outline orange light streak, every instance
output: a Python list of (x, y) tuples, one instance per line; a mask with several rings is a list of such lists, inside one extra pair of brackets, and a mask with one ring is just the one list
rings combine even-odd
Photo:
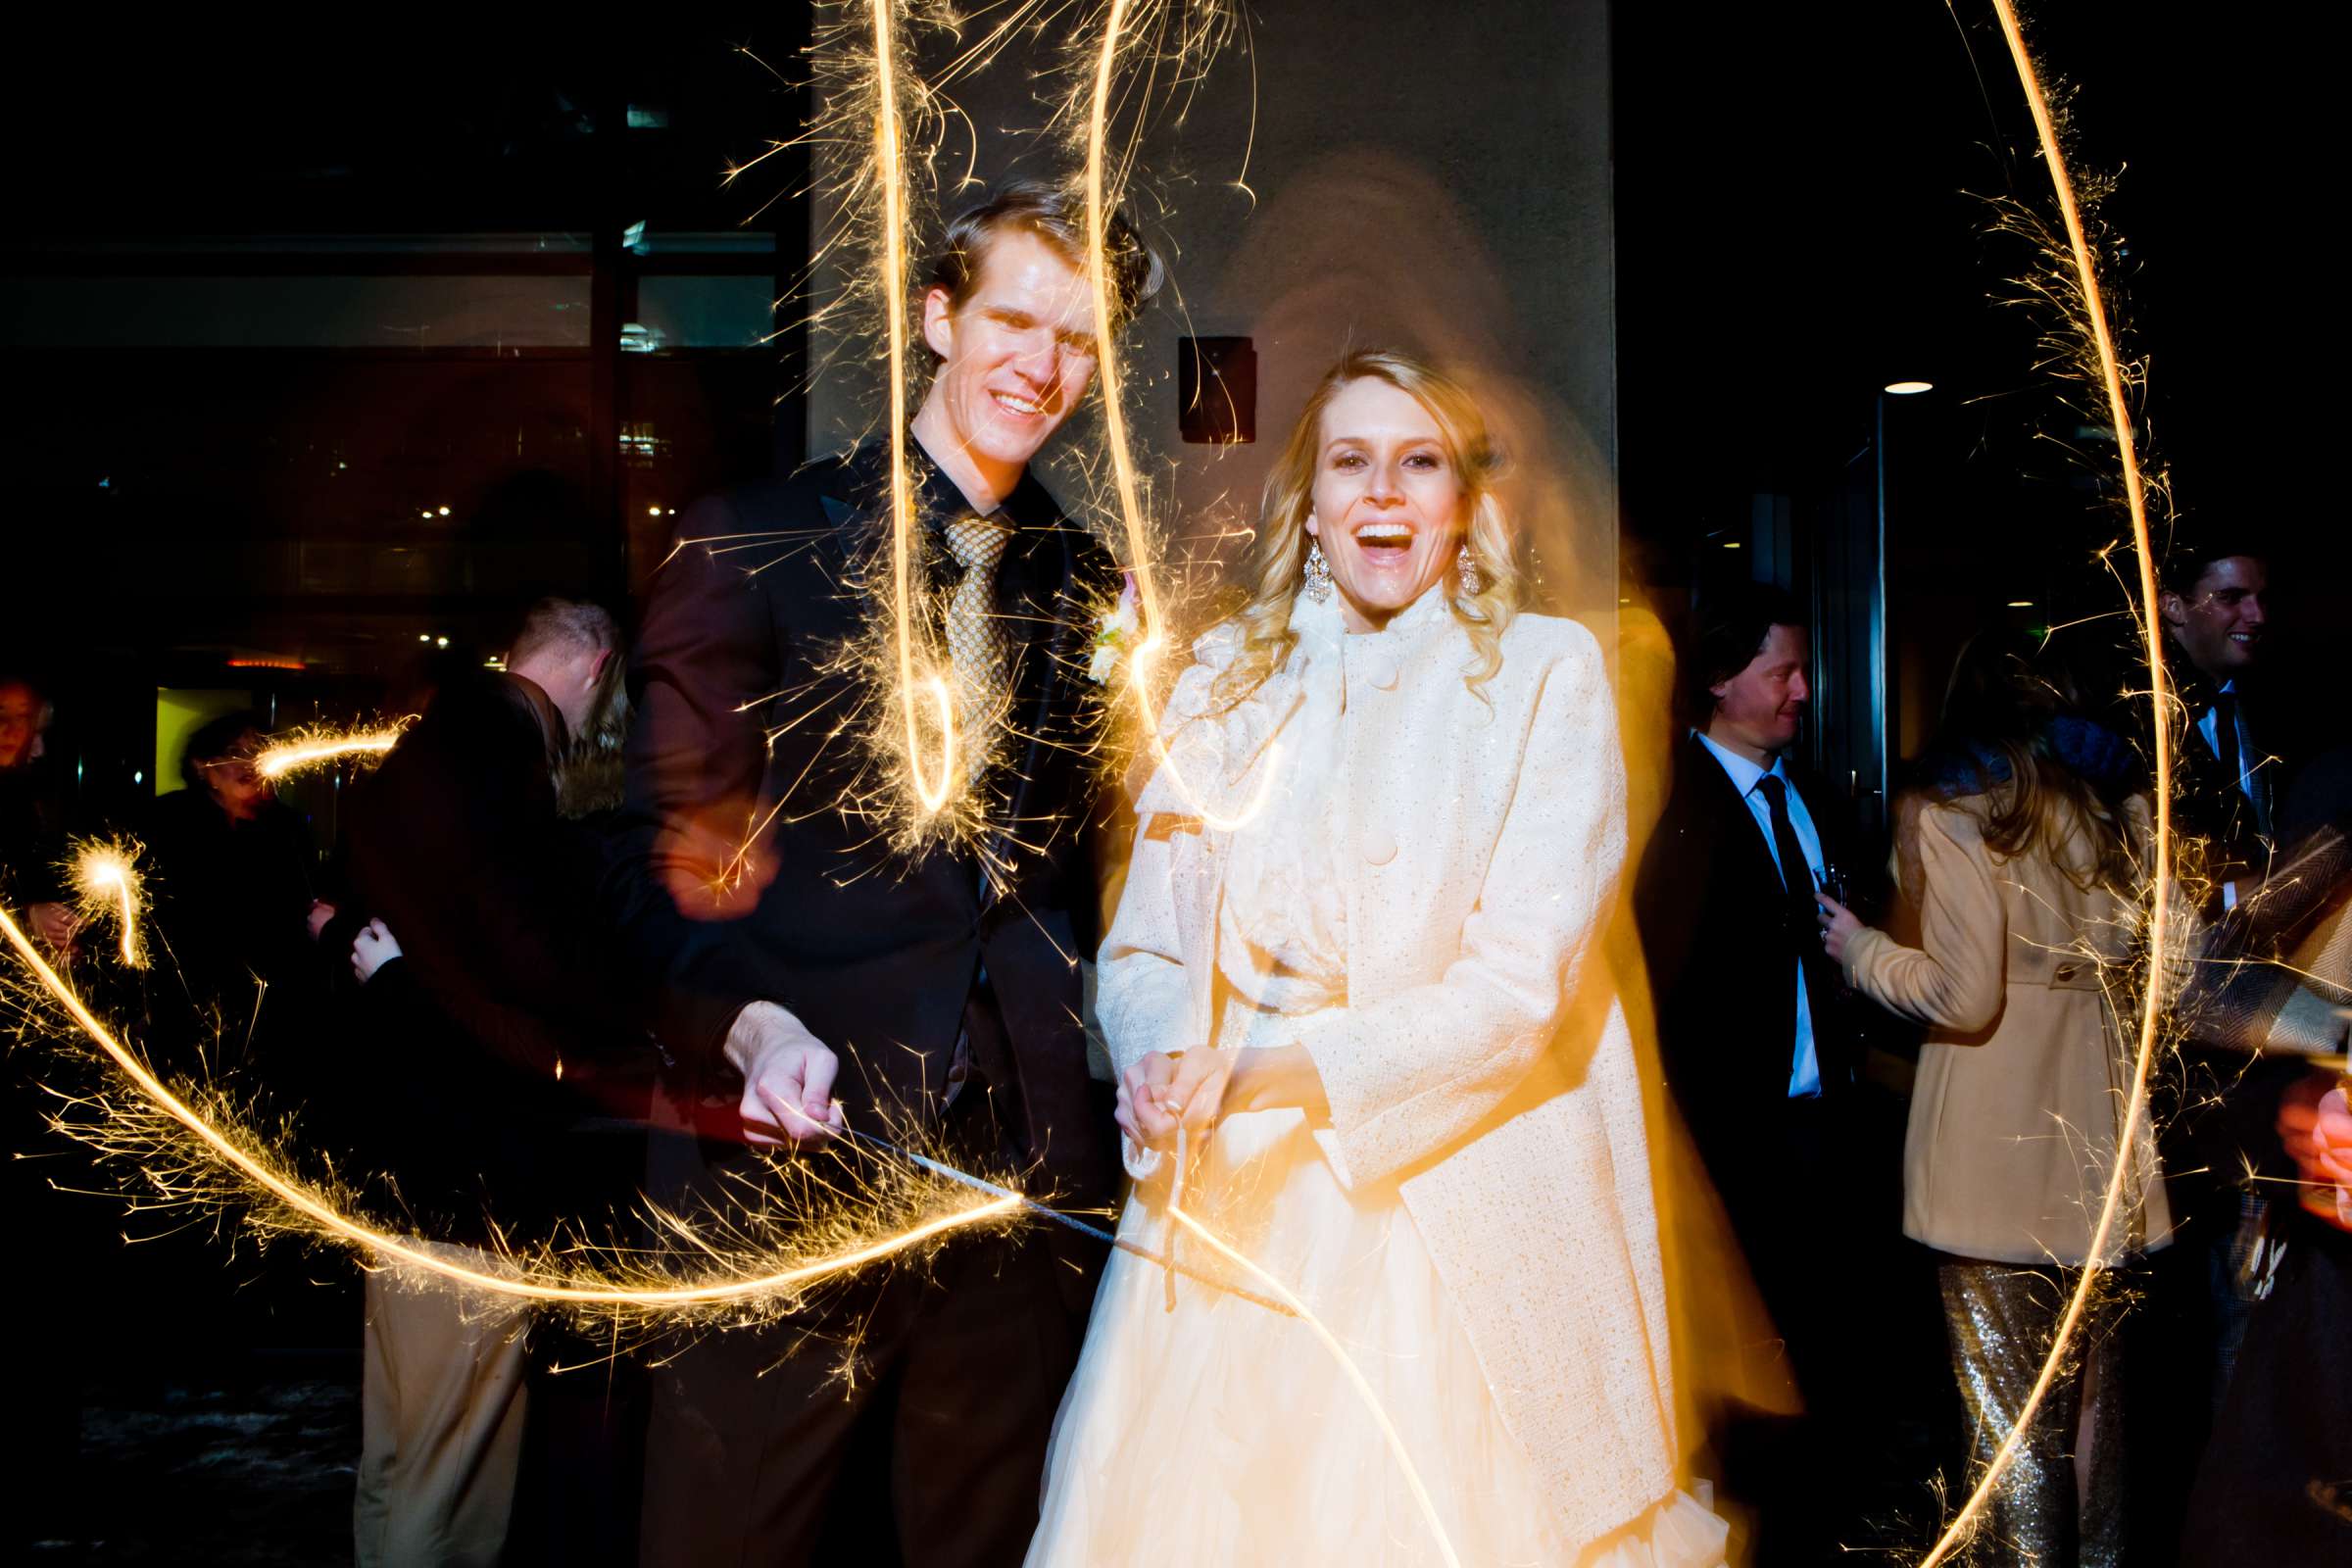
[(1157, 764), (1207, 826), (1220, 831), (1234, 831), (1255, 816), (1267, 802), (1282, 760), (1279, 745), (1269, 749), (1255, 794), (1237, 815), (1212, 812), (1176, 765), (1157, 727), (1149, 670), (1164, 640), (1165, 621), (1130, 447), (1112, 323), (1106, 246), (1110, 205), (1105, 196), (1104, 166), (1111, 93), (1128, 0), (1111, 0), (1098, 60), (1088, 125), (1085, 187), (1088, 237), (1087, 267), (1098, 367), (1114, 488), (1139, 595), (1146, 632), (1131, 657), (1130, 687), (1135, 696), (1140, 721)]
[(1370, 1384), (1335, 1335), (1283, 1283), (1216, 1236), (1211, 1231), (1172, 1201), (1167, 1212), (1221, 1256), (1256, 1280), (1313, 1332), (1341, 1368), (1375, 1422), (1403, 1474), (1415, 1501), (1430, 1530), (1443, 1560), (1451, 1568), (1460, 1568), (1460, 1561), (1398, 1432), (1385, 1410)]
[(2133, 541), (2137, 551), (2142, 618), (2154, 711), (2154, 877), (2149, 919), (2150, 971), (2142, 1001), (2138, 1047), (2115, 1162), (2082, 1275), (2064, 1312), (2039, 1374), (2014, 1424), (1962, 1507), (1920, 1565), (1935, 1568), (1965, 1544), (2056, 1378), (2084, 1313), (2123, 1209), (2134, 1142), (2147, 1113), (2147, 1083), (2159, 1036), (2163, 1004), (2160, 974), (2169, 936), (2173, 761), (2166, 707), (2168, 688), (2161, 638), (2158, 591), (2144, 487), (2121, 367), (2086, 235), (2051, 111), (2011, 0), (1991, 0), (2033, 117), (2068, 236), (2082, 316), (2095, 347), (2109, 417), (2116, 437)]
[(875, 129), (877, 172), (884, 207), (884, 297), (888, 322), (893, 585), (898, 685), (906, 734), (906, 762), (917, 800), (926, 816), (938, 813), (954, 792), (956, 742), (953, 699), (943, 678), (929, 675), (924, 683), (940, 710), (941, 743), (936, 778), (926, 777), (914, 663), (910, 565), (913, 521), (907, 457), (906, 175), (903, 149), (904, 129), (898, 98), (893, 0), (872, 0), (878, 100)]
[(533, 1301), (593, 1307), (672, 1308), (714, 1305), (790, 1294), (820, 1281), (904, 1252), (956, 1231), (1011, 1217), (1023, 1203), (1017, 1195), (977, 1202), (857, 1247), (765, 1274), (670, 1287), (640, 1288), (584, 1282), (582, 1275), (517, 1263), (507, 1273), (474, 1267), (440, 1253), (419, 1239), (389, 1234), (353, 1219), (309, 1185), (283, 1173), (229, 1137), (176, 1095), (102, 1023), (41, 955), (12, 917), (0, 909), (0, 931), (40, 983), (142, 1097), (197, 1140), (209, 1155), (327, 1235), (382, 1262), (401, 1264), (471, 1290)]
[(75, 858), (74, 875), (81, 906), (87, 915), (94, 916), (102, 911), (118, 921), (121, 958), (127, 967), (144, 967), (144, 957), (138, 942), (138, 915), (143, 880), (133, 864), (137, 848), (112, 843), (81, 845)]
[(351, 756), (378, 755), (389, 752), (398, 742), (406, 727), (404, 723), (386, 727), (299, 738), (267, 748), (255, 756), (254, 768), (266, 779), (275, 780), (287, 774), (318, 762)]

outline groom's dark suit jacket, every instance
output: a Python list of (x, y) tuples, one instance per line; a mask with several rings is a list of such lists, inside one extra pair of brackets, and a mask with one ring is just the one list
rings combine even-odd
[[(889, 796), (903, 759), (871, 743), (875, 723), (898, 722), (875, 660), (844, 659), (844, 647), (885, 652), (867, 573), (888, 567), (887, 451), (871, 447), (693, 506), (681, 520), (680, 545), (656, 575), (630, 681), (640, 714), (631, 739), (622, 916), (653, 981), (656, 1033), (699, 1081), (707, 1106), (727, 1098), (720, 1048), (736, 1012), (755, 999), (779, 1003), (843, 1058), (838, 1092), (854, 1126), (875, 1131), (939, 1113), (976, 986), (992, 991), (1004, 1042), (974, 1042), (969, 1055), (1047, 1186), (1079, 1202), (1107, 1202), (1117, 1171), (1108, 1126), (1090, 1095), (1077, 961), (1097, 945), (1098, 900), (1086, 830), (1092, 792), (1085, 671), (1095, 614), (1117, 582), (1109, 558), (1027, 476), (1002, 508), (1017, 529), (997, 571), (997, 604), (1013, 643), (1013, 738), (983, 785), (995, 799), (986, 858), (969, 843), (942, 842), (917, 855), (892, 852), (891, 823), (858, 808)], [(971, 508), (910, 444), (921, 521), (918, 567), (936, 587), (954, 579), (933, 530)]]

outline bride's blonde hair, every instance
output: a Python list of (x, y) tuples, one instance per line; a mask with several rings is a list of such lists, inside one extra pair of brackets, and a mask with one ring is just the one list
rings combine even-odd
[(1416, 399), (1438, 423), (1460, 490), (1464, 539), (1481, 580), (1476, 594), (1447, 593), (1450, 611), (1467, 632), (1478, 658), (1465, 678), (1474, 692), (1501, 667), (1500, 636), (1523, 602), (1523, 579), (1495, 487), (1502, 465), (1478, 403), (1461, 383), (1414, 356), (1388, 350), (1365, 350), (1348, 354), (1320, 378), (1266, 481), (1253, 542), (1235, 572), (1243, 601), (1224, 620), (1239, 630), (1237, 654), (1212, 686), (1212, 699), (1225, 708), (1244, 700), (1279, 668), (1298, 640), (1289, 621), (1302, 581), (1309, 537), (1305, 530), (1321, 450), (1320, 417), (1341, 389), (1359, 379), (1379, 379)]

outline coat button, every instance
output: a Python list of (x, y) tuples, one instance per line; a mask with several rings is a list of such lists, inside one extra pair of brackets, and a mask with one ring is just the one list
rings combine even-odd
[(1394, 838), (1386, 833), (1376, 829), (1367, 832), (1362, 842), (1362, 854), (1367, 863), (1377, 866), (1389, 863), (1396, 856), (1397, 847)]
[(1376, 690), (1391, 691), (1396, 687), (1398, 679), (1398, 667), (1395, 660), (1381, 659), (1370, 663), (1365, 672), (1365, 678)]

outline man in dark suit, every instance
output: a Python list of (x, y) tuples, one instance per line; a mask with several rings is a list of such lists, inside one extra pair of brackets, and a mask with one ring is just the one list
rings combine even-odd
[[(617, 1169), (642, 1167), (642, 1143), (613, 1129), (642, 1117), (654, 1054), (628, 1016), (595, 906), (596, 856), (558, 814), (558, 772), (574, 734), (587, 734), (617, 689), (618, 634), (612, 616), (599, 607), (550, 599), (531, 609), (501, 671), (467, 671), (441, 686), (423, 717), (353, 791), (343, 837), (361, 930), (353, 946), (360, 1045), (328, 1102), (359, 1168), (390, 1177), (429, 1236), (466, 1249), (547, 1236), (558, 1217), (588, 1221), (625, 1197)], [(361, 1565), (495, 1564), (509, 1544), (528, 1401), (523, 1379), (528, 1312), (508, 1302), (472, 1301), (368, 1276), (362, 1456), (354, 1508)]]
[[(2251, 538), (2216, 533), (2197, 541), (2177, 540), (2164, 564), (2159, 602), (2170, 673), (2187, 723), (2176, 748), (2175, 829), (2207, 920), (2222, 922), (2274, 872), (2278, 804), (2287, 796), (2296, 752), (2272, 675), (2269, 560)], [(2301, 1076), (2292, 1059), (2247, 1059), (2190, 1007), (2178, 1076), (2160, 1086), (2160, 1147), (2180, 1240), (2172, 1269), (2201, 1265), (2204, 1279), (2180, 1281), (2174, 1294), (2203, 1297), (2205, 1319), (2197, 1332), (2211, 1357), (2210, 1396), (2217, 1408), (2230, 1378), (2253, 1304), (2267, 1293), (2283, 1241), (2269, 1200), (2270, 1188), (2292, 1174), (2280, 1161), (2273, 1130), (2281, 1092)]]
[[(1097, 615), (1117, 586), (1111, 563), (1029, 473), (1030, 463), (1082, 398), (1095, 368), (1081, 211), (1060, 191), (1009, 186), (953, 223), (922, 299), (922, 333), (937, 367), (906, 445), (917, 536), (913, 630), (953, 673), (958, 732), (947, 809), (977, 827), (925, 835), (908, 773), (940, 774), (936, 744), (907, 757), (883, 588), (891, 575), (890, 449), (885, 441), (693, 507), (655, 585), (640, 643), (627, 813), (634, 872), (624, 922), (651, 966), (660, 1033), (680, 1063), (677, 1102), (698, 1110), (696, 1133), (655, 1187), (681, 1203), (730, 1207), (761, 1168), (748, 1146), (794, 1146), (853, 1189), (872, 1157), (828, 1137), (827, 1127), (921, 1134), (960, 1164), (1017, 1170), (1029, 1188), (1086, 1205), (1110, 1201), (1117, 1163), (1087, 1071), (1077, 960), (1097, 944), (1083, 671)], [(1033, 1527), (1046, 1439), (1078, 1346), (1100, 1257), (1054, 1228), (951, 1243), (927, 1270), (862, 1276), (776, 1328), (717, 1334), (685, 1348), (658, 1371), (649, 1442), (641, 1556), (646, 1563), (808, 1562), (838, 1494), (860, 1559), (887, 1561), (893, 1523), (905, 1561), (921, 1566), (1018, 1562)], [(1156, 284), (1152, 257), (1121, 223), (1107, 245), (1117, 310), (1132, 316)], [(887, 1446), (887, 1459), (844, 1466), (853, 1429)]]
[[(1788, 764), (1809, 698), (1810, 643), (1803, 615), (1788, 594), (1764, 584), (1740, 584), (1704, 606), (1688, 683), (1693, 725), (1676, 754), (1673, 788), (1637, 876), (1636, 909), (1657, 1011), (1660, 1054), (1667, 1080), (1786, 1347), (1787, 1367), (1809, 1407), (1833, 1421), (1841, 1417), (1853, 1312), (1847, 1279), (1864, 1200), (1852, 1118), (1855, 1044), (1841, 1019), (1839, 976), (1823, 950), (1815, 893), (1843, 850), (1842, 816)], [(1766, 1484), (1795, 1488), (1813, 1504), (1835, 1478), (1817, 1473)]]

